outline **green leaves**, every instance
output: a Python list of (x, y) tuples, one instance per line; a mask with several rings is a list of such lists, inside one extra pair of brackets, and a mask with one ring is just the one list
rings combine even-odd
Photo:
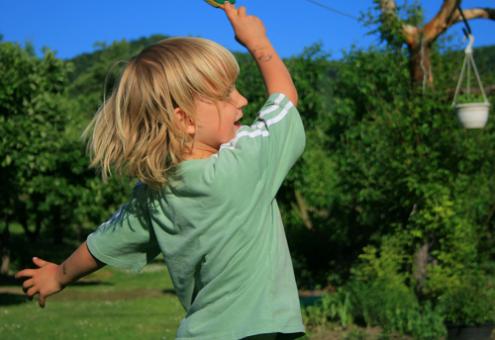
[[(80, 130), (73, 134), (71, 125), (81, 120), (74, 119), (77, 105), (67, 94), (68, 76), (74, 66), (57, 58), (51, 50), (45, 48), (43, 58), (39, 59), (33, 54), (12, 43), (0, 43), (0, 70), (3, 76), (0, 80), (0, 165), (2, 197), (0, 199), (0, 209), (8, 219), (23, 224), (27, 231), (33, 224), (53, 229), (65, 228), (66, 232), (83, 224), (89, 224), (93, 227), (110, 215), (108, 203), (102, 202), (104, 208), (93, 206), (87, 201), (80, 200), (84, 192), (88, 191), (86, 182), (91, 180), (95, 175), (87, 169), (88, 162), (84, 152), (84, 147), (79, 140)], [(88, 205), (85, 210), (100, 210), (98, 218), (88, 219), (88, 214), (74, 216), (74, 211), (78, 211), (80, 203)], [(119, 198), (119, 193), (115, 192), (109, 202)]]
[(458, 96), (457, 102), (458, 104), (475, 103), (484, 103), (485, 101), (484, 97), (481, 95), (465, 93)]

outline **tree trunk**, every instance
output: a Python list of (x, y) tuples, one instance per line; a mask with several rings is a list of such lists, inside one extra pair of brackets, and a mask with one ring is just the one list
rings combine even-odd
[(16, 206), (16, 214), (18, 218), (19, 223), (20, 223), (29, 242), (36, 242), (39, 237), (41, 226), (41, 215), (37, 212), (35, 212), (36, 216), (35, 217), (35, 230), (31, 231), (29, 228), (29, 216), (28, 212), (24, 203), (19, 202)]
[(428, 241), (425, 242), (416, 252), (414, 256), (413, 275), (414, 280), (415, 278), (417, 291), (420, 292), (424, 286), (424, 283), (426, 279), (429, 253), (429, 248), (430, 246)]
[(295, 195), (297, 206), (301, 219), (302, 219), (305, 226), (308, 230), (312, 230), (313, 228), (313, 224), (310, 217), (308, 210), (308, 208), (303, 196), (302, 195), (298, 190), (295, 190)]
[(54, 222), (52, 238), (54, 244), (59, 245), (63, 243), (63, 236), (64, 229), (61, 223), (61, 217), (60, 215), (61, 213), (59, 208), (55, 208), (57, 209), (54, 209)]
[(35, 230), (33, 234), (33, 239), (38, 241), (41, 230), (43, 217), (41, 213), (37, 211), (36, 213), (35, 220)]
[(34, 233), (29, 230), (29, 226), (27, 210), (25, 204), (19, 202), (16, 204), (16, 208), (15, 212), (19, 222), (21, 225), (24, 231), (25, 235), (30, 242), (34, 242), (35, 241), (35, 237)]

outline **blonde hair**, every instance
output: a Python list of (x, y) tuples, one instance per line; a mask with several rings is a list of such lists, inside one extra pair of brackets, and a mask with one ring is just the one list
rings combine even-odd
[(104, 182), (111, 174), (111, 167), (115, 168), (118, 174), (124, 174), (136, 177), (142, 182), (156, 189), (167, 184), (167, 177), (172, 174), (177, 164), (184, 160), (184, 155), (192, 150), (187, 147), (194, 139), (186, 133), (174, 113), (175, 108), (179, 107), (195, 122), (195, 99), (202, 97), (210, 99), (216, 102), (227, 98), (239, 74), (239, 66), (233, 54), (225, 48), (211, 40), (194, 37), (175, 37), (162, 40), (143, 49), (140, 53), (129, 60), (110, 96), (97, 111), (94, 117), (83, 133), (83, 138), (88, 140), (87, 146), (91, 159), (90, 167), (99, 167)]

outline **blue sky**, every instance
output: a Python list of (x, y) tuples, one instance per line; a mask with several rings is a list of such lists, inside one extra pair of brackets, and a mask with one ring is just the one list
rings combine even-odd
[[(59, 1), (53, 0), (12, 0), (0, 0), (0, 33), (4, 36), (3, 40), (17, 42), (24, 46), (26, 41), (30, 41), (34, 44), (37, 54), (41, 56), (41, 47), (46, 46), (55, 51), (57, 56), (64, 59), (70, 58), (81, 53), (95, 51), (94, 42), (99, 41), (110, 42), (125, 38), (129, 40), (158, 33), (175, 36), (191, 35), (205, 37), (218, 42), (234, 51), (246, 51), (234, 39), (233, 32), (222, 10), (211, 7), (202, 0), (177, 1), (165, 0), (118, 1), (112, 0)], [(365, 34), (370, 30), (355, 20), (326, 10), (306, 0), (274, 0), (270, 1), (258, 0), (237, 0), (237, 6), (246, 5), (248, 14), (256, 15), (264, 21), (269, 37), (281, 56), (286, 57), (301, 53), (305, 47), (317, 42), (322, 42), (324, 50), (336, 58), (340, 57), (343, 50), (347, 50), (353, 45), (364, 47), (378, 43), (377, 37)], [(471, 23), (476, 39), (475, 47), (495, 44), (495, 21), (474, 19)], [(317, 1), (342, 12), (357, 16), (372, 5), (372, 0), (350, 0), (346, 1), (324, 0)], [(427, 19), (432, 17), (441, 4), (441, 0), (422, 0)], [(476, 6), (495, 7), (493, 0), (463, 0), (463, 7), (467, 8)], [(454, 45), (463, 46), (461, 25), (457, 24), (451, 32), (455, 38)]]

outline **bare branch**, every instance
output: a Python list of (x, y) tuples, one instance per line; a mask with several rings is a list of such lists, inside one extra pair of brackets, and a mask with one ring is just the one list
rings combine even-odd
[(403, 34), (406, 42), (408, 46), (413, 46), (418, 42), (417, 39), (420, 29), (414, 26), (405, 24), (404, 26), (403, 24)]
[(424, 36), (426, 43), (430, 44), (450, 26), (449, 23), (454, 15), (459, 4), (460, 4), (460, 0), (444, 0), (444, 1), (440, 9), (433, 19), (425, 25), (424, 30)]
[[(467, 20), (478, 19), (486, 19), (495, 20), (495, 8), (473, 8), (471, 9), (463, 9), (464, 16), (465, 16)], [(449, 23), (449, 27), (450, 26), (460, 21), (462, 21), (462, 18), (459, 11), (457, 10), (456, 10), (453, 15)]]

